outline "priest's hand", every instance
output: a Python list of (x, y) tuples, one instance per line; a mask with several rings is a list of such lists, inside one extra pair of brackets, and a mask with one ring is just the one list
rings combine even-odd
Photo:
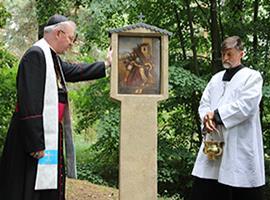
[(106, 67), (111, 67), (112, 61), (112, 50), (110, 46), (107, 53), (107, 56), (105, 62), (104, 62)]
[(37, 159), (39, 159), (43, 157), (44, 157), (45, 153), (44, 154), (44, 150), (40, 151), (30, 153), (31, 156)]
[(209, 133), (216, 131), (217, 131), (217, 127), (215, 122), (214, 119), (214, 112), (208, 112), (204, 117), (203, 119), (204, 129)]

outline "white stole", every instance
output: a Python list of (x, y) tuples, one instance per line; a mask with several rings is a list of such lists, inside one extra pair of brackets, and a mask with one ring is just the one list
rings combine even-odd
[(44, 100), (43, 117), (43, 121), (45, 144), (45, 156), (38, 161), (37, 172), (35, 186), (35, 190), (52, 189), (57, 189), (57, 185), (58, 177), (57, 179), (58, 167), (58, 133), (59, 129), (58, 124), (58, 92), (56, 79), (56, 75), (53, 60), (49, 44), (47, 43), (45, 39), (38, 40), (34, 45), (40, 47), (43, 51), (45, 55), (46, 65), (46, 72), (45, 85)]

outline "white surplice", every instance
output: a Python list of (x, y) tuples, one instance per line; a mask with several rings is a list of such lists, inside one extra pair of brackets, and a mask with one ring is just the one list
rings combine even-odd
[(216, 160), (208, 160), (207, 156), (202, 152), (204, 144), (201, 145), (192, 173), (196, 177), (219, 180), (217, 182), (236, 187), (257, 187), (265, 184), (264, 158), (262, 132), (261, 127), (259, 106), (262, 95), (262, 87), (263, 81), (259, 72), (245, 67), (237, 72), (230, 81), (222, 81), (225, 71), (222, 71), (213, 76), (204, 91), (200, 102), (199, 113), (202, 120), (206, 113), (218, 109), (221, 118), (224, 125), (219, 126), (225, 144), (223, 149), (223, 153), (222, 157)]

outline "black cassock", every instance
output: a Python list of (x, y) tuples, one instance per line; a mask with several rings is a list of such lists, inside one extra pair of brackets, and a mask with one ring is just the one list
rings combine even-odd
[[(16, 110), (13, 115), (6, 139), (0, 164), (0, 200), (64, 200), (64, 195), (65, 177), (63, 157), (63, 137), (61, 125), (59, 127), (59, 144), (58, 167), (58, 190), (34, 190), (37, 168), (38, 160), (29, 155), (30, 153), (46, 149), (45, 148), (43, 125), (43, 118), (42, 114), (44, 105), (44, 95), (46, 72), (45, 56), (40, 47), (33, 46), (25, 53), (20, 62), (17, 77), (17, 103)], [(74, 82), (97, 79), (105, 76), (105, 69), (104, 62), (98, 62), (91, 64), (72, 64), (64, 62), (61, 59), (57, 60), (57, 56), (52, 50), (52, 55), (57, 75), (59, 64), (62, 66), (64, 77), (67, 82)], [(65, 90), (58, 88), (59, 101), (63, 103), (67, 103), (67, 95)]]

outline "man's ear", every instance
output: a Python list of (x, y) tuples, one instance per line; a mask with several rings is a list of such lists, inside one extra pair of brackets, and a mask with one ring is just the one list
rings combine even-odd
[(55, 35), (57, 39), (60, 37), (61, 31), (58, 29), (53, 30), (55, 31)]
[(243, 52), (242, 50), (240, 53), (241, 58), (243, 58), (245, 54), (244, 50)]

